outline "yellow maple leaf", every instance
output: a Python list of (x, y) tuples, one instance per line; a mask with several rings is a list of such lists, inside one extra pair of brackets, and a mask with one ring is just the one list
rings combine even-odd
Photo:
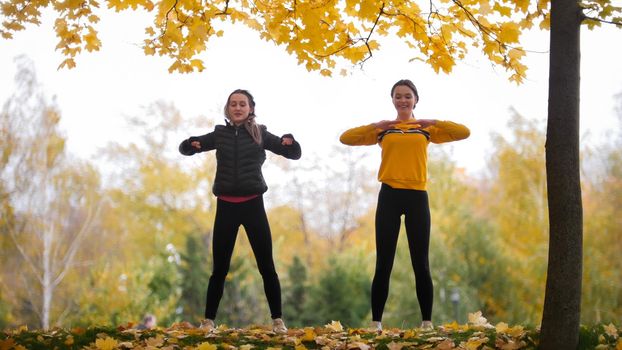
[(523, 326), (518, 325), (507, 329), (505, 332), (507, 334), (515, 338), (521, 337), (523, 336), (525, 332)]
[(533, 26), (533, 22), (532, 19), (526, 18), (527, 19), (522, 19), (519, 23), (520, 27), (525, 29), (529, 29)]
[(528, 0), (513, 0), (513, 1), (515, 4), (515, 9), (516, 9), (524, 13), (525, 13), (529, 10), (528, 9), (530, 1)]
[(508, 57), (510, 57), (510, 59), (517, 60), (521, 58), (525, 55), (525, 51), (522, 49), (512, 48), (508, 53)]
[(66, 67), (69, 69), (75, 68), (76, 64), (74, 60), (75, 59), (69, 58), (67, 59), (66, 59), (59, 65), (57, 69), (61, 69), (65, 67)]
[(495, 2), (493, 9), (496, 11), (502, 16), (510, 17), (511, 15), (511, 10), (513, 10), (509, 7), (501, 5), (499, 2)]
[(482, 344), (486, 343), (489, 339), (487, 337), (481, 338), (477, 337), (473, 337), (469, 339), (468, 340), (464, 345), (465, 346), (467, 350), (477, 350)]
[(404, 333), (403, 338), (406, 339), (413, 338), (417, 337), (417, 333), (415, 331), (411, 330), (406, 330)]
[(104, 338), (100, 338), (96, 340), (95, 345), (98, 350), (112, 350), (116, 348), (118, 344), (118, 343), (115, 339), (108, 337)]
[(254, 346), (250, 344), (245, 344), (241, 346), (240, 346), (239, 350), (250, 350), (254, 348)]
[(204, 70), (205, 68), (202, 60), (198, 59), (193, 59), (189, 62), (192, 67), (200, 72)]
[(444, 328), (448, 330), (457, 330), (461, 327), (460, 326), (456, 321), (452, 321), (454, 322), (444, 324), (443, 327)]
[(546, 16), (539, 25), (540, 29), (546, 30), (550, 29), (550, 16), (547, 14)]
[(317, 336), (313, 328), (311, 327), (305, 327), (304, 330), (304, 335), (299, 339), (302, 341), (314, 341), (316, 336)]
[(146, 44), (143, 48), (144, 53), (147, 55), (154, 55), (156, 51), (154, 47), (148, 44), (151, 44), (148, 42), (146, 42)]
[(99, 50), (101, 46), (101, 42), (98, 38), (97, 33), (94, 29), (93, 27), (89, 26), (88, 29), (88, 33), (84, 36), (85, 46), (86, 50), (90, 52)]
[(618, 331), (614, 324), (613, 323), (609, 323), (611, 324), (604, 326), (605, 333), (614, 338), (615, 339), (619, 338), (618, 337)]
[(343, 327), (340, 322), (341, 321), (334, 321), (334, 320), (329, 324), (325, 325), (326, 328), (335, 332), (341, 332), (343, 331)]
[(145, 340), (145, 344), (148, 346), (156, 347), (160, 347), (164, 344), (165, 340), (163, 336), (162, 335), (158, 335), (155, 337), (151, 337)]
[(359, 10), (357, 14), (360, 18), (370, 19), (375, 19), (378, 14), (380, 10), (380, 4), (377, 3), (377, 1), (364, 0), (359, 3)]
[(479, 13), (482, 15), (486, 15), (490, 13), (492, 9), (490, 5), (489, 1), (485, 0), (480, 0), (479, 3)]
[(321, 75), (329, 77), (332, 76), (332, 71), (328, 69), (321, 69), (320, 72)]
[(470, 325), (478, 327), (478, 326), (483, 327), (492, 327), (488, 322), (486, 318), (482, 316), (482, 315), (481, 311), (478, 311), (474, 313), (469, 313), (468, 316), (469, 323)]
[(497, 38), (503, 43), (518, 43), (520, 34), (521, 32), (518, 24), (511, 22), (507, 22), (502, 24), (500, 28), (500, 32)]
[(501, 322), (495, 326), (495, 328), (497, 333), (503, 333), (507, 331), (509, 327), (507, 323)]
[(209, 343), (210, 342), (204, 342), (200, 344), (199, 344), (196, 349), (199, 350), (217, 350), (217, 346)]
[(616, 345), (616, 350), (622, 350), (622, 339), (619, 339)]

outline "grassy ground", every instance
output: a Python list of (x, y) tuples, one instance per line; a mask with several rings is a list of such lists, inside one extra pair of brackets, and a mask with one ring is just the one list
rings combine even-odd
[[(116, 327), (97, 327), (66, 329), (29, 330), (25, 327), (0, 333), (0, 350), (46, 349), (77, 349), (110, 350), (114, 349), (153, 350), (157, 349), (210, 350), (256, 350), (263, 349), (272, 350), (283, 349), (302, 350), (306, 349), (339, 350), (355, 350), (386, 349), (390, 350), (423, 349), (449, 350), (454, 349), (503, 349), (507, 350), (520, 349), (536, 349), (539, 335), (538, 329), (527, 329), (520, 326), (511, 327), (503, 323), (493, 326), (486, 323), (472, 323), (461, 325), (455, 323), (442, 325), (430, 331), (418, 329), (385, 329), (382, 333), (374, 332), (364, 329), (344, 329), (339, 322), (333, 322), (323, 327), (308, 327), (289, 330), (287, 334), (281, 335), (274, 334), (268, 327), (254, 326), (242, 329), (229, 328), (222, 326), (211, 332), (201, 330), (188, 323), (179, 323), (167, 328), (158, 328), (141, 331), (135, 329), (132, 324)], [(598, 325), (591, 327), (582, 327), (580, 349), (609, 349), (622, 350), (621, 330), (612, 325)]]

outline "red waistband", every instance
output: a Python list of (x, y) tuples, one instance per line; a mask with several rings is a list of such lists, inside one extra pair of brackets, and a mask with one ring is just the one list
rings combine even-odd
[(222, 195), (217, 197), (217, 198), (227, 202), (236, 203), (246, 202), (259, 196), (259, 194), (254, 194), (256, 195), (242, 196), (234, 196)]

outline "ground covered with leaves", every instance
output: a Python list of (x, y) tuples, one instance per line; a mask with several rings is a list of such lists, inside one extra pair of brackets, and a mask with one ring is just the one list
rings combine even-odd
[[(202, 330), (186, 322), (175, 324), (168, 328), (158, 328), (147, 330), (137, 330), (132, 324), (116, 327), (97, 327), (66, 329), (29, 330), (25, 327), (0, 333), (0, 350), (55, 349), (111, 350), (116, 349), (153, 350), (158, 349), (177, 350), (284, 350), (288, 349), (297, 350), (311, 349), (332, 350), (356, 350), (385, 349), (392, 350), (425, 349), (445, 350), (456, 349), (478, 350), (487, 349), (536, 349), (539, 337), (538, 329), (512, 326), (502, 323), (492, 326), (479, 313), (469, 315), (469, 323), (462, 325), (455, 323), (441, 325), (432, 330), (414, 329), (387, 329), (381, 332), (376, 332), (366, 329), (345, 329), (338, 320), (321, 327), (310, 327), (290, 329), (287, 334), (277, 335), (266, 326), (253, 326), (241, 329), (221, 326), (210, 332)], [(611, 324), (589, 327), (581, 327), (580, 349), (609, 349), (622, 350), (622, 330)]]

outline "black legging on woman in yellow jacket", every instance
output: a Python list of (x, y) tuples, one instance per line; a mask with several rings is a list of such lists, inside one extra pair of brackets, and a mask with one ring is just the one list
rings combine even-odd
[(381, 321), (389, 290), (389, 282), (397, 245), (401, 216), (405, 215), (405, 224), (412, 264), (416, 281), (416, 292), (423, 320), (431, 320), (433, 300), (433, 286), (429, 266), (428, 255), (430, 236), (430, 212), (426, 188), (427, 182), (427, 147), (430, 142), (439, 143), (461, 140), (469, 136), (470, 130), (463, 125), (447, 121), (437, 121), (435, 125), (424, 128), (418, 128), (411, 123), (398, 123), (388, 130), (377, 129), (374, 124), (362, 126), (344, 131), (339, 140), (346, 145), (370, 145), (379, 144), (382, 149), (381, 163), (378, 174), (378, 179), (382, 184), (378, 199), (375, 222), (376, 236), (376, 262), (375, 273), (372, 285), (372, 321)]

